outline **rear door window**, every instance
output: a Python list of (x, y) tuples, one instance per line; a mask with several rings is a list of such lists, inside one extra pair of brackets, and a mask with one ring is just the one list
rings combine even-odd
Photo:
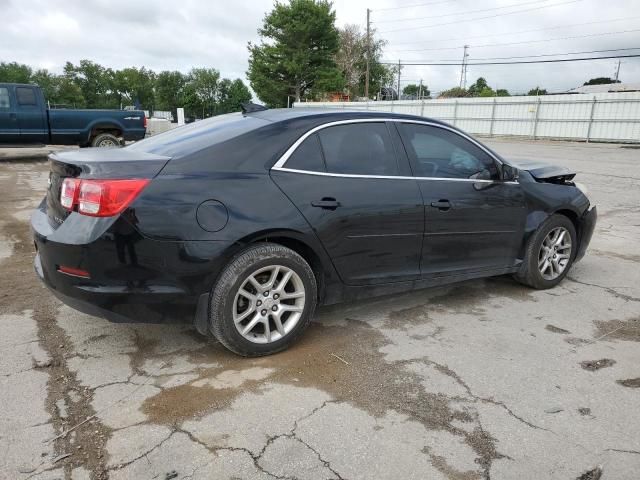
[(16, 92), (17, 102), (19, 106), (37, 106), (37, 101), (34, 89), (26, 87), (17, 87)]
[(286, 162), (286, 168), (308, 171), (325, 172), (325, 167), (319, 142), (316, 134), (312, 134), (302, 142)]
[(367, 175), (394, 176), (399, 175), (397, 161), (391, 138), (386, 124), (382, 122), (372, 122), (370, 123), (357, 123), (333, 126), (320, 130), (318, 134), (324, 155), (327, 170), (329, 173)]

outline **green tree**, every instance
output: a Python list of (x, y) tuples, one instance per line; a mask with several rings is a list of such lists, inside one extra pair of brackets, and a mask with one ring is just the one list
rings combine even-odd
[(430, 97), (430, 91), (426, 85), (420, 86), (416, 84), (408, 84), (403, 88), (402, 93), (405, 95), (409, 95), (414, 96), (417, 98), (419, 94), (423, 97)]
[(496, 96), (501, 97), (507, 97), (511, 96), (507, 89), (497, 89), (496, 92)]
[(184, 89), (188, 78), (179, 71), (162, 71), (156, 76), (155, 83), (155, 105), (158, 110), (172, 111), (174, 118), (177, 118), (176, 109), (183, 106), (184, 98)]
[(538, 86), (536, 86), (536, 87), (530, 90), (527, 95), (532, 96), (548, 95), (546, 94), (548, 93), (546, 89), (542, 89)]
[(583, 84), (584, 86), (593, 85), (610, 84), (617, 83), (621, 83), (621, 81), (620, 80), (616, 80), (608, 77), (596, 77), (598, 78), (593, 78)]
[(485, 78), (479, 77), (473, 85), (469, 86), (468, 91), (469, 96), (493, 96), (493, 90), (489, 86)]
[(335, 24), (335, 13), (332, 9), (332, 4), (325, 0), (290, 0), (289, 4), (276, 2), (274, 9), (264, 18), (263, 25), (258, 31), (262, 42), (258, 45), (248, 44), (250, 56), (249, 61), (248, 76), (251, 86), (261, 100), (272, 106), (286, 106), (288, 95), (293, 95), (297, 101), (305, 97), (313, 91), (314, 95), (339, 87), (338, 81), (342, 78), (337, 72), (335, 58), (339, 45), (339, 36)]
[(122, 106), (137, 105), (141, 108), (151, 110), (154, 105), (154, 87), (155, 73), (143, 67), (139, 69), (132, 67), (113, 72), (112, 96), (117, 99), (117, 103)]
[(89, 60), (81, 60), (77, 66), (68, 61), (64, 68), (64, 74), (79, 87), (86, 102), (87, 108), (119, 108), (120, 104), (118, 96), (113, 94), (116, 90), (114, 87), (114, 72), (110, 69), (106, 69), (100, 65)]
[(0, 82), (11, 83), (29, 83), (32, 73), (32, 69), (27, 65), (14, 62), (9, 63), (1, 62), (0, 65)]
[(450, 89), (440, 92), (440, 94), (437, 98), (459, 98), (466, 97), (470, 96), (468, 91), (467, 90), (460, 87), (454, 87)]
[(194, 110), (201, 109), (201, 114), (203, 118), (216, 114), (215, 113), (220, 78), (220, 74), (218, 70), (211, 68), (193, 68), (190, 73), (188, 81), (191, 105)]
[(241, 104), (251, 101), (252, 96), (248, 88), (240, 79), (230, 80), (226, 78), (220, 81), (217, 102), (217, 113), (221, 114), (240, 111)]

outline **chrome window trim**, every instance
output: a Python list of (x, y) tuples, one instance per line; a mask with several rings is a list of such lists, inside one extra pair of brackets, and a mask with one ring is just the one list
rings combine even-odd
[(519, 183), (516, 181), (506, 181), (477, 179), (457, 178), (435, 177), (396, 176), (369, 175), (363, 174), (343, 174), (313, 171), (293, 169), (282, 167), (277, 168), (273, 166), (272, 170), (292, 173), (296, 173), (310, 175), (346, 178), (380, 179), (409, 180), (426, 180), (447, 181), (460, 182), (483, 183), (515, 184)]
[(313, 134), (325, 128), (340, 125), (358, 123), (371, 123), (392, 122), (418, 124), (430, 126), (450, 131), (469, 141), (483, 151), (491, 158), (500, 165), (504, 163), (493, 154), (493, 153), (473, 138), (455, 129), (448, 126), (433, 122), (409, 119), (379, 117), (352, 119), (329, 122), (315, 127), (305, 133), (292, 144), (287, 150), (278, 160), (270, 170), (282, 171), (323, 176), (350, 178), (404, 179), (452, 181), (458, 181), (478, 183), (491, 183), (518, 184), (517, 180), (504, 182), (497, 180), (488, 180), (436, 177), (400, 176), (386, 176), (359, 174), (344, 174), (303, 170), (291, 169), (284, 166), (287, 161), (304, 141)]

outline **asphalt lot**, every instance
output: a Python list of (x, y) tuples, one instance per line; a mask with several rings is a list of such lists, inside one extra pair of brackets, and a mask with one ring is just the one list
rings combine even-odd
[(47, 166), (44, 162), (0, 162), (0, 453), (0, 479), (76, 479), (274, 479), (595, 479), (601, 467), (603, 479), (637, 479), (640, 473), (640, 150), (615, 145), (489, 140), (485, 142), (507, 157), (542, 159), (575, 168), (599, 209), (599, 223), (589, 252), (559, 287), (549, 291), (534, 291), (501, 277), (322, 309), (301, 342), (287, 352), (263, 359), (240, 359), (183, 325), (117, 325), (76, 312), (59, 303), (41, 286), (32, 270), (33, 247), (28, 228), (29, 213), (41, 199), (46, 186)]

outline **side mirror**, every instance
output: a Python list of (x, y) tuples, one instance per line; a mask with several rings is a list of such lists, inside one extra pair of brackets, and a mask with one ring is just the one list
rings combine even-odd
[(500, 178), (504, 181), (516, 181), (518, 178), (518, 169), (512, 166), (507, 164), (503, 164), (502, 167), (502, 178)]

